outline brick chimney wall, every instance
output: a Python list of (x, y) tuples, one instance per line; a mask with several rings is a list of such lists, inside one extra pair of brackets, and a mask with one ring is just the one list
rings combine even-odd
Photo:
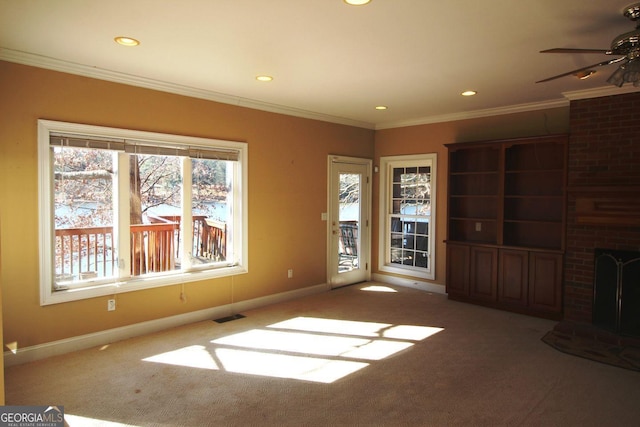
[[(594, 248), (640, 251), (640, 222), (635, 224), (627, 218), (621, 224), (609, 219), (603, 224), (586, 221), (576, 210), (576, 200), (592, 197), (621, 197), (623, 207), (640, 201), (640, 91), (628, 94), (572, 101), (570, 107), (570, 124), (571, 134), (569, 140), (568, 172), (567, 229), (564, 268), (564, 319), (584, 323), (591, 323), (594, 280)], [(633, 209), (631, 216), (640, 219), (640, 211)], [(616, 189), (622, 191), (615, 196)]]

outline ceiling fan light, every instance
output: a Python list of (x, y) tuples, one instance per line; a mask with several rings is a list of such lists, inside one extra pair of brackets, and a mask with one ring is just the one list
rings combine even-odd
[(621, 67), (620, 67), (607, 79), (607, 83), (620, 87), (624, 84), (625, 80), (624, 81), (624, 76), (625, 70)]
[(635, 83), (636, 82), (640, 80), (640, 72), (636, 71), (629, 71), (625, 73), (624, 78), (625, 82)]
[(626, 64), (624, 66), (625, 73), (624, 74), (624, 78), (625, 82), (630, 82), (634, 83), (640, 80), (640, 60), (637, 58), (631, 60)]

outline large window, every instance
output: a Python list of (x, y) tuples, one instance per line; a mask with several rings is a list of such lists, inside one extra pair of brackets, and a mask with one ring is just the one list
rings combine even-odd
[(381, 174), (380, 185), (381, 191), (380, 204), (380, 235), (382, 239), (379, 256), (379, 270), (422, 278), (435, 279), (434, 234), (436, 154), (426, 155), (382, 157), (380, 162)]
[(48, 304), (247, 272), (246, 194), (247, 146), (242, 143), (39, 120), (39, 131), (41, 304)]

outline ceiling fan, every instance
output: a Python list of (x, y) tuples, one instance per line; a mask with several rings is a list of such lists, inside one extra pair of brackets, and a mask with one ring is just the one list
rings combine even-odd
[(619, 57), (581, 68), (538, 81), (537, 83), (545, 82), (570, 75), (577, 75), (593, 68), (623, 62), (619, 67), (609, 78), (607, 82), (613, 85), (620, 87), (627, 82), (633, 83), (635, 87), (640, 87), (640, 3), (635, 3), (626, 7), (623, 11), (623, 15), (633, 21), (639, 21), (635, 30), (621, 34), (612, 41), (610, 49), (555, 48), (541, 51), (540, 53), (576, 53), (587, 54), (591, 53), (620, 56)]

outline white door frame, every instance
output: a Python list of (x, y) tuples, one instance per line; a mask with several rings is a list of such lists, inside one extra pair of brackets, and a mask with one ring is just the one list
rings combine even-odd
[[(363, 281), (371, 280), (371, 238), (372, 176), (372, 160), (370, 159), (333, 155), (328, 155), (327, 196), (327, 284), (331, 288), (342, 286)], [(332, 190), (335, 166), (340, 164), (364, 166), (367, 170), (363, 181), (360, 208), (360, 225), (359, 229), (360, 243), (360, 263), (362, 268), (358, 269), (361, 274), (354, 280), (343, 280), (345, 273), (338, 273), (337, 268), (338, 240), (339, 228), (337, 211), (337, 197), (334, 201)]]

